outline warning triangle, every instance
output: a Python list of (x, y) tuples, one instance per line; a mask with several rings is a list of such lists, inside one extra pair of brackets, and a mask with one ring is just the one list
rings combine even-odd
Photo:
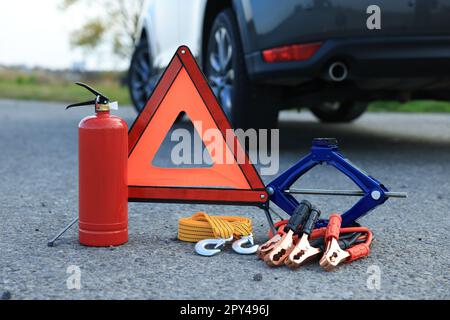
[[(128, 178), (129, 201), (195, 202), (204, 203), (252, 204), (261, 204), (267, 202), (268, 198), (265, 188), (256, 170), (234, 134), (227, 118), (206, 81), (190, 51), (186, 46), (180, 46), (154, 90), (146, 105), (142, 110), (129, 131)], [(152, 161), (181, 111), (185, 113), (193, 123), (195, 129), (202, 138), (205, 132), (217, 133), (208, 141), (203, 141), (213, 160), (212, 166), (195, 168), (172, 168), (153, 166)]]

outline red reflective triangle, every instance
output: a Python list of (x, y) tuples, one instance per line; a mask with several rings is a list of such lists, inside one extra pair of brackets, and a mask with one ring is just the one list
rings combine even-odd
[[(182, 46), (178, 49), (153, 92), (146, 105), (140, 113), (129, 131), (128, 182), (129, 201), (193, 202), (247, 204), (259, 204), (267, 202), (268, 196), (260, 177), (231, 129), (231, 125), (206, 81), (190, 51), (186, 46)], [(229, 161), (213, 163), (211, 167), (201, 168), (163, 168), (152, 165), (153, 159), (180, 112), (185, 112), (194, 124), (195, 129), (202, 137), (202, 132), (209, 129), (216, 129), (220, 134), (217, 138), (222, 140), (221, 154)], [(203, 141), (209, 152), (210, 143)], [(236, 161), (243, 157), (246, 161)], [(201, 123), (202, 130), (198, 127)], [(230, 140), (230, 130), (232, 135)]]

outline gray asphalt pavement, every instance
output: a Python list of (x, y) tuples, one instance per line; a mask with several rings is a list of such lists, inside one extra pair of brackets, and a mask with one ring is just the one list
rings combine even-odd
[[(381, 181), (392, 190), (409, 192), (409, 199), (391, 199), (359, 222), (372, 229), (376, 237), (370, 257), (341, 267), (330, 273), (324, 272), (316, 262), (295, 271), (285, 268), (271, 269), (255, 257), (238, 255), (228, 248), (217, 256), (206, 258), (194, 254), (194, 245), (176, 240), (178, 218), (203, 210), (211, 214), (245, 215), (253, 219), (256, 242), (266, 241), (267, 227), (263, 211), (250, 207), (133, 203), (129, 204), (129, 243), (115, 248), (91, 248), (78, 245), (76, 228), (69, 231), (55, 248), (46, 247), (47, 240), (77, 215), (77, 124), (81, 118), (93, 112), (92, 108), (64, 111), (64, 104), (0, 100), (0, 297), (16, 299), (136, 299), (178, 299), (183, 298), (206, 299), (308, 299), (312, 298), (363, 299), (417, 298), (421, 299), (450, 298), (450, 218), (450, 115), (426, 114), (367, 114), (352, 124), (320, 124), (307, 112), (298, 114), (288, 112), (281, 115), (281, 171), (308, 153), (312, 137), (335, 137), (339, 139), (342, 152), (357, 165)], [(351, 188), (351, 183), (333, 170), (321, 167), (305, 176), (299, 184), (304, 187)], [(342, 197), (308, 197), (327, 213), (346, 210), (355, 200)], [(81, 269), (81, 290), (68, 289), (66, 282), (70, 275), (67, 271), (72, 264)], [(136, 115), (132, 108), (123, 108), (118, 112), (130, 125)], [(378, 289), (366, 284), (377, 270), (381, 281)], [(274, 177), (263, 177), (267, 183)]]

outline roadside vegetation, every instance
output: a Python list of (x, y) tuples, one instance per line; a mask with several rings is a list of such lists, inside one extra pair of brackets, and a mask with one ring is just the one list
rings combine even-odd
[(369, 111), (376, 112), (386, 111), (397, 112), (417, 112), (415, 113), (435, 112), (439, 113), (450, 112), (450, 101), (419, 100), (403, 103), (396, 101), (378, 101), (374, 102), (369, 105)]
[(113, 72), (80, 72), (62, 71), (28, 70), (25, 71), (0, 67), (0, 98), (7, 99), (37, 100), (50, 101), (75, 102), (89, 99), (93, 97), (89, 92), (73, 83), (79, 81), (87, 83), (113, 100), (117, 100), (122, 105), (127, 105), (131, 104), (127, 88), (125, 84), (125, 73)]
[[(122, 105), (131, 105), (128, 89), (125, 83), (125, 73), (117, 72), (83, 72), (36, 70), (23, 70), (15, 68), (10, 68), (0, 67), (0, 99), (15, 99), (72, 102), (76, 102), (89, 99), (93, 96), (73, 83), (77, 81), (85, 82), (102, 92), (113, 100), (117, 100)], [(369, 111), (376, 112), (386, 111), (399, 112), (450, 112), (450, 102), (442, 101), (423, 100), (404, 103), (393, 101), (379, 101), (371, 103), (369, 107)]]

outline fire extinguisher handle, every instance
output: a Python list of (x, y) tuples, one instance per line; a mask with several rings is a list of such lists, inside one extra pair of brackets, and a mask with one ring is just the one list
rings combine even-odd
[(93, 100), (77, 103), (71, 104), (66, 107), (66, 110), (73, 107), (84, 106), (91, 105), (95, 105), (96, 101), (95, 99)]
[(84, 83), (80, 82), (78, 82), (74, 83), (86, 89), (92, 93), (96, 96), (99, 96), (105, 100), (106, 100), (106, 103), (109, 102), (109, 98), (107, 97), (103, 94), (94, 89), (88, 85)]
[(96, 105), (98, 104), (105, 105), (109, 104), (110, 101), (108, 97), (99, 92), (86, 84), (85, 84), (81, 82), (76, 82), (76, 84), (86, 89), (95, 95), (96, 97), (95, 99), (88, 101), (77, 103), (72, 104), (66, 107), (66, 109), (68, 109), (74, 107), (92, 105)]

